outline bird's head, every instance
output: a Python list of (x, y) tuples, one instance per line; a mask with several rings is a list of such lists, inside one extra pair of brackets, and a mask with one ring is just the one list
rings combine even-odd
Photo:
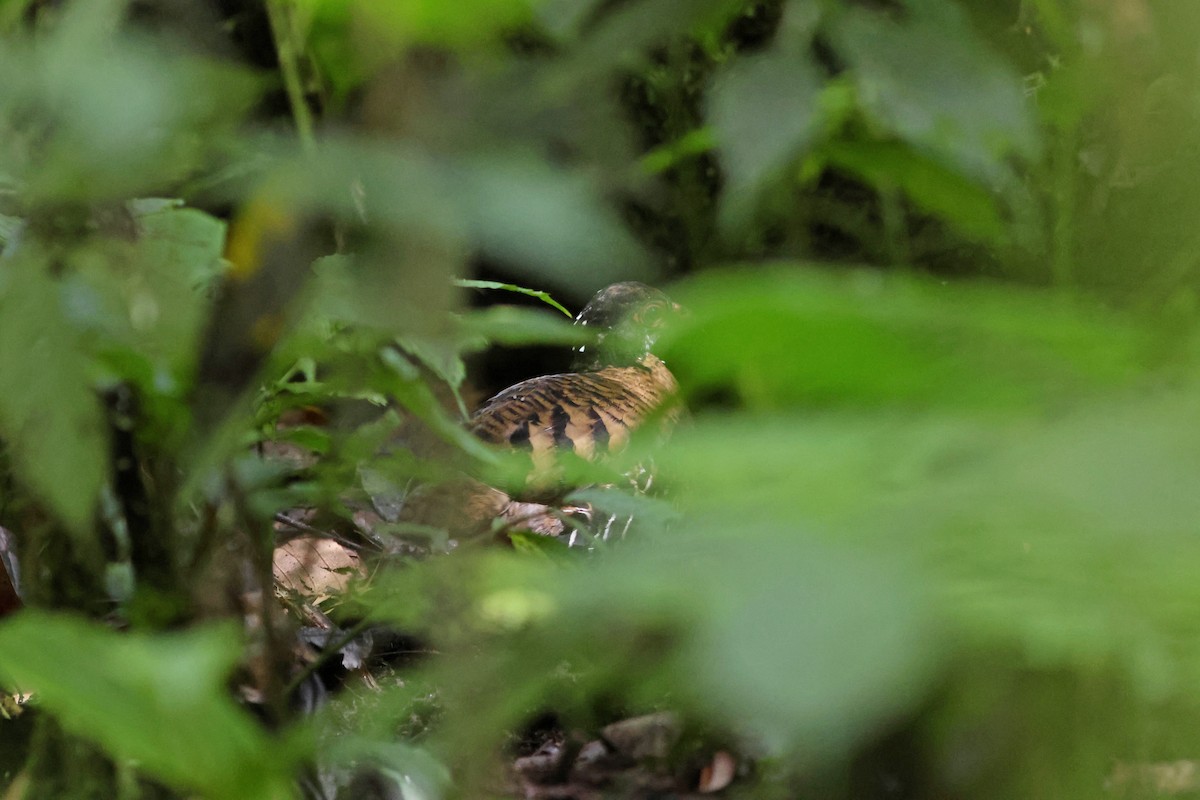
[(669, 299), (663, 292), (638, 282), (623, 282), (608, 286), (596, 293), (575, 319), (575, 324), (588, 327), (596, 332), (596, 342), (576, 348), (576, 365), (578, 369), (593, 370), (608, 366), (629, 366), (637, 363), (648, 354), (670, 317), (680, 312), (680, 307)]

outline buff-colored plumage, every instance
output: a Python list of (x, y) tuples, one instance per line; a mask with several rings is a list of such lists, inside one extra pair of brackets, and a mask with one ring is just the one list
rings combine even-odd
[[(662, 293), (638, 283), (622, 283), (601, 290), (576, 318), (576, 324), (595, 328), (597, 343), (579, 352), (580, 371), (536, 377), (507, 388), (487, 401), (472, 417), (471, 432), (488, 443), (530, 451), (535, 477), (549, 475), (560, 452), (570, 451), (589, 461), (624, 448), (634, 430), (652, 420), (665, 429), (678, 416), (674, 401), (678, 386), (665, 362), (649, 352), (666, 313), (676, 308)], [(437, 524), (459, 533), (484, 530), (497, 518), (508, 528), (524, 528), (551, 535), (565, 531), (556, 508), (537, 502), (523, 502), (483, 483), (468, 479), (442, 491), (438, 500), (426, 496), (424, 506), (440, 506)]]
[(543, 468), (553, 461), (557, 449), (568, 449), (588, 460), (624, 446), (633, 430), (662, 409), (678, 391), (675, 379), (661, 360), (649, 353), (636, 366), (608, 367), (597, 371), (549, 375), (528, 380), (512, 386), (489, 400), (475, 415), (471, 429), (480, 438), (491, 443), (531, 448), (536, 468)]

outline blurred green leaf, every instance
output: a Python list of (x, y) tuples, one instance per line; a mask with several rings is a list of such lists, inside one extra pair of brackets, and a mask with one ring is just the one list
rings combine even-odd
[[(460, 3), (448, 4), (434, 0), (385, 0), (361, 3), (361, 7), (368, 19), (381, 26), (387, 33), (395, 36), (406, 44), (428, 43), (461, 46), (481, 43), (529, 18), (532, 0), (470, 0)], [(337, 5), (344, 5), (338, 0)]]
[(724, 201), (727, 224), (743, 224), (751, 203), (769, 179), (776, 177), (788, 163), (802, 154), (812, 143), (822, 122), (818, 96), (822, 87), (821, 75), (805, 54), (794, 50), (780, 48), (734, 60), (717, 78), (710, 94), (708, 116), (714, 137), (721, 151), (728, 180)]
[(993, 455), (931, 487), (893, 520), (899, 529), (928, 528), (929, 557), (946, 581), (947, 607), (973, 635), (1017, 641), (1036, 663), (1086, 669), (1113, 662), (1133, 676), (1133, 687), (1147, 699), (1188, 692), (1200, 670), (1199, 626), (1190, 610), (1200, 599), (1192, 577), (1200, 564), (1200, 542), (1194, 533), (1200, 521), (1200, 501), (1188, 488), (1200, 465), (1196, 435), (1188, 423), (1198, 408), (1194, 385), (1185, 392), (1157, 393), (1091, 405), (1064, 419), (1033, 426), (1005, 438)]
[(1000, 215), (995, 194), (986, 188), (926, 157), (907, 146), (896, 143), (834, 142), (821, 148), (820, 155), (836, 166), (858, 175), (880, 189), (896, 187), (902, 190), (922, 209), (957, 226), (967, 235), (988, 240), (1000, 240), (1007, 229)]
[(687, 158), (707, 152), (717, 145), (713, 130), (709, 127), (704, 127), (689, 132), (676, 141), (661, 146), (644, 155), (640, 163), (642, 169), (651, 174), (659, 174), (677, 165)]
[(567, 503), (586, 504), (599, 512), (622, 518), (631, 518), (638, 526), (647, 525), (656, 530), (680, 520), (679, 511), (667, 500), (616, 487), (592, 486), (572, 491), (566, 498)]
[[(905, 572), (919, 574), (926, 601), (960, 647), (979, 652), (1018, 650), (1036, 668), (1095, 671), (1119, 668), (1144, 701), (1184, 695), (1200, 670), (1199, 629), (1192, 610), (1200, 597), (1191, 577), (1200, 563), (1200, 500), (1187, 488), (1200, 467), (1196, 435), (1188, 423), (1198, 408), (1194, 385), (1187, 389), (1091, 400), (1071, 412), (1003, 420), (994, 417), (835, 411), (755, 418), (706, 415), (679, 432), (657, 458), (660, 482), (672, 487), (684, 512), (689, 544), (697, 530), (722, 529), (750, 549), (775, 547), (779, 517), (794, 519), (811, 536), (906, 563)], [(862, 579), (858, 591), (872, 593), (875, 579)]]
[(7, 683), (35, 693), (41, 705), (60, 719), (67, 728), (96, 741), (120, 757), (136, 761), (142, 769), (180, 790), (198, 792), (213, 798), (277, 798), (289, 796), (289, 771), (299, 755), (295, 743), (272, 742), (248, 714), (236, 707), (224, 683), (240, 656), (238, 636), (228, 627), (210, 627), (183, 633), (152, 635), (115, 632), (80, 619), (38, 611), (25, 611), (0, 625), (0, 672)]
[(429, 425), (431, 429), (446, 441), (454, 444), (469, 455), (486, 463), (494, 463), (495, 457), (491, 450), (446, 412), (428, 384), (409, 360), (395, 350), (385, 349), (380, 353), (384, 368), (379, 374), (381, 387), (392, 398)]
[(992, 52), (957, 5), (939, 0), (908, 0), (903, 16), (890, 15), (851, 6), (833, 16), (830, 30), (836, 50), (847, 60), (864, 110), (880, 127), (977, 181), (997, 181), (1008, 173), (1004, 160), (1011, 154), (1033, 159), (1038, 153), (1039, 142), (1031, 105), (1023, 95), (1021, 78), (1012, 68)]
[(0, 5), (0, 33), (6, 33), (17, 26), (22, 20), (23, 15), (27, 13), (27, 9), (33, 4), (34, 0), (4, 0)]
[(594, 341), (594, 333), (581, 326), (575, 326), (560, 317), (518, 307), (500, 305), (477, 311), (466, 312), (460, 316), (461, 328), (465, 334), (483, 339), (490, 343), (514, 346), (541, 344), (581, 345)]
[(118, 199), (150, 189), (158, 189), (195, 171), (222, 134), (231, 134), (235, 122), (254, 99), (256, 84), (242, 69), (175, 52), (142, 39), (113, 33), (124, 3), (98, 0), (67, 4), (49, 35), (24, 39), (12, 37), (0, 51), (0, 70), (10, 77), (0, 89), (0, 116), (11, 124), (0, 127), (0, 172), (8, 172), (24, 183), (25, 203)]
[(852, 553), (821, 544), (800, 528), (758, 527), (750, 532), (732, 516), (716, 514), (707, 521), (691, 520), (675, 535), (641, 540), (608, 550), (604, 560), (588, 563), (534, 559), (487, 559), (469, 584), (477, 589), (479, 617), (469, 624), (503, 623), (509, 635), (488, 644), (492, 653), (485, 673), (465, 662), (479, 657), (447, 640), (447, 701), (475, 696), (482, 680), (503, 682), (507, 692), (463, 706), (449, 705), (451, 731), (461, 725), (511, 725), (533, 710), (521, 704), (556, 696), (564, 713), (595, 694), (619, 697), (632, 704), (661, 702), (657, 692), (669, 692), (675, 704), (711, 721), (752, 734), (775, 754), (797, 748), (810, 755), (841, 755), (886, 718), (920, 701), (936, 651), (932, 628), (905, 570), (885, 554)]
[(466, 369), (455, 341), (449, 337), (438, 337), (409, 335), (400, 337), (399, 342), (403, 350), (418, 360), (449, 386), (454, 389), (459, 388), (466, 376)]
[(596, 287), (631, 278), (651, 280), (654, 273), (644, 251), (615, 215), (599, 198), (598, 186), (583, 176), (553, 169), (540, 161), (520, 157), (473, 158), (458, 164), (449, 165), (449, 180), (471, 236), (487, 254), (502, 260), (525, 279), (538, 282), (548, 279), (566, 286), (579, 281)]
[(198, 338), (208, 304), (208, 293), (221, 272), (226, 229), (225, 223), (198, 210), (185, 208), (161, 208), (134, 216), (141, 234), (137, 246), (137, 285), (131, 286), (128, 300), (131, 320), (141, 339), (141, 349), (153, 355), (177, 375), (186, 376), (194, 366)]
[(680, 41), (690, 35), (711, 36), (722, 29), (741, 4), (727, 0), (633, 0), (616, 6), (610, 13), (599, 18), (594, 25), (583, 25), (581, 30), (570, 31), (571, 22), (576, 26), (587, 18), (582, 14), (567, 18), (566, 35), (582, 33), (564, 70), (568, 74), (604, 74), (616, 69), (644, 65), (647, 53), (666, 44)]
[(147, 422), (147, 435), (156, 440), (164, 436), (178, 440), (190, 423), (184, 400), (197, 364), (200, 334), (210, 305), (211, 289), (223, 263), (221, 257), (225, 239), (225, 224), (198, 210), (180, 207), (178, 200), (143, 199), (129, 203), (133, 241), (95, 236), (71, 250), (62, 284), (66, 324), (82, 334), (81, 345), (94, 359), (100, 385), (127, 383), (138, 390), (139, 416)]
[(323, 753), (324, 760), (330, 763), (340, 763), (360, 769), (363, 764), (369, 764), (400, 790), (403, 800), (438, 800), (447, 796), (452, 787), (451, 774), (447, 767), (426, 750), (397, 741), (383, 741), (357, 735), (360, 731), (348, 730), (345, 735), (332, 739)]
[(595, 10), (601, 0), (542, 0), (533, 5), (535, 18), (546, 31), (557, 38), (563, 38), (578, 32), (583, 23)]
[[(689, 543), (688, 571), (696, 592), (710, 598), (684, 648), (684, 672), (696, 677), (691, 691), (701, 707), (717, 712), (727, 725), (762, 733), (772, 745), (797, 745), (805, 754), (844, 752), (880, 722), (920, 701), (937, 649), (932, 627), (918, 599), (913, 572), (887, 561), (884, 552), (870, 555), (829, 550), (808, 540), (802, 530), (756, 530), (747, 541), (738, 537), (745, 523), (730, 515), (723, 520), (731, 530), (713, 531), (721, 516), (688, 532), (699, 540)], [(672, 542), (663, 547), (675, 551), (679, 543)]]
[(107, 478), (108, 440), (101, 407), (88, 381), (88, 363), (83, 354), (84, 344), (65, 313), (61, 284), (47, 274), (47, 268), (33, 247), (24, 247), (19, 257), (4, 260), (0, 274), (0, 397), (0, 429), (13, 450), (19, 474), (73, 532), (80, 536), (79, 543), (87, 552), (97, 544), (88, 537), (101, 487)]
[(1149, 339), (1129, 320), (1076, 299), (988, 285), (950, 284), (922, 278), (862, 271), (839, 275), (814, 269), (781, 267), (755, 272), (713, 272), (672, 289), (673, 296), (691, 312), (665, 338), (662, 353), (690, 395), (727, 389), (751, 407), (767, 408), (801, 404), (1016, 409), (1053, 402), (1105, 387), (1128, 385), (1150, 363)]
[[(644, 250), (601, 196), (601, 184), (581, 172), (554, 167), (546, 160), (521, 152), (429, 154), (412, 147), (387, 147), (365, 140), (331, 139), (324, 142), (317, 156), (284, 156), (263, 183), (262, 193), (268, 205), (288, 214), (332, 213), (357, 225), (368, 219), (374, 234), (356, 256), (358, 272), (375, 268), (395, 284), (397, 266), (410, 270), (410, 286), (385, 294), (399, 302), (417, 286), (449, 297), (448, 284), (426, 263), (436, 256), (460, 273), (464, 246), (498, 260), (531, 283), (598, 286), (624, 279), (652, 277), (653, 271)], [(381, 291), (376, 287), (359, 302), (367, 302)], [(339, 267), (347, 259), (325, 259)], [(418, 305), (413, 313), (431, 310)]]
[(339, 94), (344, 94), (360, 84), (393, 59), (396, 53), (420, 46), (481, 50), (500, 43), (500, 35), (531, 19), (533, 0), (467, 0), (461, 3), (443, 3), (438, 0), (295, 0), (304, 36), (324, 75)]

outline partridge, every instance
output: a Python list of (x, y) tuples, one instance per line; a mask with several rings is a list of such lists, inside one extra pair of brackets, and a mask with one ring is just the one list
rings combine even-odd
[(668, 315), (677, 308), (662, 292), (637, 282), (617, 283), (598, 292), (575, 319), (575, 324), (597, 329), (595, 345), (578, 347), (575, 368), (581, 371), (537, 377), (512, 386), (487, 401), (472, 418), (472, 431), (486, 442), (530, 449), (536, 469), (543, 469), (552, 464), (559, 449), (570, 449), (583, 458), (591, 460), (607, 450), (617, 450), (628, 441), (630, 433), (654, 414), (665, 411), (664, 424), (674, 421), (674, 410), (668, 407), (678, 388), (675, 379), (664, 363), (650, 351)]
[[(650, 350), (670, 315), (679, 309), (663, 293), (639, 282), (617, 283), (598, 292), (576, 318), (574, 323), (597, 330), (593, 343), (576, 349), (575, 371), (532, 378), (509, 387), (491, 398), (473, 415), (470, 425), (474, 434), (486, 442), (529, 451), (533, 462), (530, 484), (536, 502), (527, 502), (478, 481), (446, 487), (418, 505), (424, 509), (440, 506), (435, 524), (457, 534), (483, 531), (499, 518), (505, 527), (555, 535), (566, 532), (561, 511), (587, 511), (546, 504), (547, 480), (560, 453), (568, 450), (590, 461), (623, 447), (633, 431), (653, 419), (666, 431), (679, 413), (673, 402), (678, 385), (668, 368)], [(567, 487), (557, 487), (560, 497)]]

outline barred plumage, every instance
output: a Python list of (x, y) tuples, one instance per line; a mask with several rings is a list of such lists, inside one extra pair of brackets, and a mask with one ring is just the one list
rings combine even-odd
[(611, 450), (619, 449), (628, 441), (630, 433), (666, 404), (677, 391), (676, 382), (663, 361), (648, 353), (637, 366), (609, 367), (593, 372), (556, 374), (527, 380), (510, 387), (489, 400), (474, 416), (472, 430), (479, 438), (492, 443), (531, 448), (536, 468), (544, 467), (553, 461), (555, 450), (562, 448), (571, 449), (582, 458), (591, 459)]
[(576, 372), (535, 377), (512, 386), (492, 397), (472, 416), (472, 432), (486, 442), (530, 451), (534, 467), (530, 477), (531, 498), (538, 502), (524, 502), (486, 484), (467, 478), (424, 490), (409, 498), (403, 519), (441, 526), (456, 534), (483, 532), (499, 517), (505, 529), (527, 529), (550, 535), (566, 532), (563, 513), (590, 513), (588, 509), (569, 509), (547, 504), (547, 496), (560, 499), (568, 487), (547, 487), (555, 481), (553, 468), (559, 452), (569, 450), (589, 461), (624, 447), (634, 430), (653, 419), (665, 427), (679, 415), (673, 401), (678, 385), (665, 363), (649, 352), (668, 311), (678, 308), (659, 291), (635, 282), (612, 285), (596, 294), (574, 322), (597, 329), (596, 345), (577, 349)]

